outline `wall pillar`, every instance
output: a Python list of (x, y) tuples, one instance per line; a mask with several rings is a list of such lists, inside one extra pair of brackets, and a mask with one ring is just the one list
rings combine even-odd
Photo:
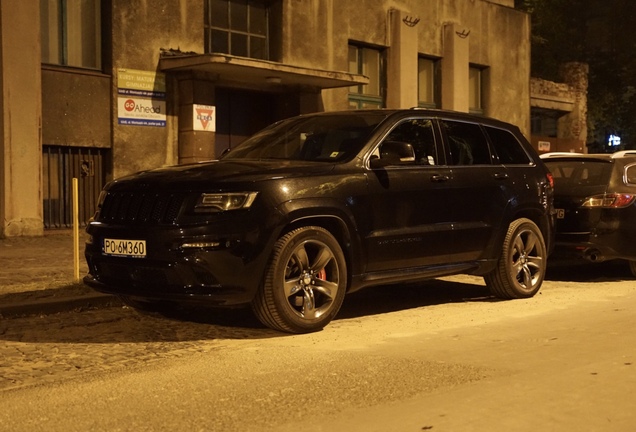
[(469, 112), (469, 38), (470, 30), (459, 24), (453, 23), (444, 24), (443, 32), (442, 85), (442, 109), (464, 112)]
[(386, 102), (387, 108), (410, 108), (418, 106), (418, 35), (417, 26), (420, 19), (401, 10), (391, 9), (389, 13), (389, 41), (387, 75), (387, 91)]
[(39, 11), (39, 2), (23, 1), (2, 1), (0, 5), (0, 101), (2, 108), (0, 112), (0, 237), (44, 235), (41, 184), (42, 169), (41, 118), (42, 114), (41, 89), (41, 59)]
[(587, 142), (587, 96), (589, 67), (586, 63), (570, 62), (563, 64), (560, 68), (560, 72), (565, 83), (569, 85), (574, 95), (574, 105), (572, 111), (565, 115), (559, 119), (558, 137), (580, 140), (584, 143)]
[(213, 159), (217, 156), (215, 150), (216, 132), (194, 130), (195, 118), (194, 108), (195, 104), (215, 106), (215, 85), (207, 77), (194, 73), (185, 73), (177, 77), (178, 87), (178, 160), (179, 164), (191, 163)]

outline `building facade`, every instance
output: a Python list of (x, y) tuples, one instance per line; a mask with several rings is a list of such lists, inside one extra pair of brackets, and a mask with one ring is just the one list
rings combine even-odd
[(554, 82), (532, 77), (530, 83), (531, 105), (531, 143), (540, 153), (551, 152), (568, 152), (587, 153), (588, 132), (587, 123), (587, 97), (589, 66), (584, 63), (573, 62), (563, 64), (560, 69), (562, 82)]
[(97, 0), (80, 2), (72, 0), (2, 0), (0, 7), (0, 98), (3, 106), (0, 133), (0, 236), (40, 235), (47, 229), (68, 227), (71, 222), (71, 178), (79, 178), (79, 219), (84, 222), (92, 215), (99, 191), (106, 181), (141, 170), (214, 158), (271, 122), (301, 113), (373, 107), (401, 108), (430, 107), (475, 113), (514, 123), (530, 135), (530, 17), (514, 8), (514, 0)]

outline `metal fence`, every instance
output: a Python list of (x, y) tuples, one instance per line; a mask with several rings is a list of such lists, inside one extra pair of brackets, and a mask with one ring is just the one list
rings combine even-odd
[(105, 181), (105, 165), (110, 149), (57, 146), (45, 146), (43, 148), (43, 204), (45, 229), (72, 228), (72, 178), (78, 178), (79, 220), (81, 226), (85, 226), (94, 213), (98, 197)]

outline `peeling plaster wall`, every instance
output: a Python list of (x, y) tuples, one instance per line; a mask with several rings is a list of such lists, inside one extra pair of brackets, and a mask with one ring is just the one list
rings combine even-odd
[[(457, 0), (371, 0), (348, 1), (324, 0), (284, 0), (285, 8), (283, 28), (288, 37), (284, 40), (281, 61), (308, 67), (346, 71), (348, 67), (347, 46), (350, 41), (359, 42), (382, 49), (391, 50), (390, 10), (394, 9), (421, 19), (417, 26), (417, 52), (422, 55), (441, 58), (445, 55), (444, 26), (451, 24), (468, 37), (468, 56), (465, 63), (455, 67), (466, 67), (470, 64), (484, 68), (485, 92), (483, 96), (485, 115), (513, 123), (519, 126), (524, 134), (528, 135), (530, 128), (529, 106), (530, 102), (529, 80), (530, 76), (530, 16), (513, 8), (513, 1)], [(348, 88), (322, 91), (325, 110), (344, 109), (348, 107), (347, 96)], [(398, 76), (387, 76), (388, 87), (401, 78)]]
[(203, 42), (203, 1), (139, 0), (132, 8), (129, 0), (113, 0), (112, 17), (112, 70), (113, 82), (111, 92), (113, 100), (112, 109), (112, 147), (114, 164), (113, 178), (141, 170), (166, 165), (176, 164), (178, 160), (178, 106), (176, 82), (167, 82), (167, 127), (133, 126), (118, 124), (117, 101), (117, 72), (119, 68), (149, 71), (157, 71), (161, 48), (202, 53), (204, 49)]

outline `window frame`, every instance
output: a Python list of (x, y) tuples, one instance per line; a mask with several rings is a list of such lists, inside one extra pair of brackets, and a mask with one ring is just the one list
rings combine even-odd
[[(85, 20), (73, 22), (69, 14), (73, 12), (69, 5), (72, 0), (40, 0), (40, 6), (41, 22), (40, 26), (41, 50), (41, 64), (48, 65), (98, 71), (102, 71), (104, 66), (103, 9), (103, 0), (94, 0), (94, 14), (91, 21)], [(50, 14), (44, 14), (45, 9), (48, 13), (50, 3), (55, 4), (56, 15), (52, 23)], [(91, 32), (93, 37), (89, 40), (82, 36), (85, 28), (91, 29), (94, 25), (94, 32)], [(89, 48), (93, 54), (90, 62), (86, 61), (84, 54)], [(82, 37), (70, 37), (77, 29)], [(53, 43), (58, 46), (52, 54), (50, 48)], [(79, 57), (80, 61), (76, 63), (73, 57)], [(80, 18), (84, 16), (83, 12), (79, 14)], [(78, 22), (81, 27), (76, 27)], [(54, 37), (51, 43), (51, 36)], [(93, 42), (94, 46), (90, 48)]]
[[(418, 107), (423, 108), (428, 108), (439, 109), (441, 106), (441, 63), (439, 58), (422, 55), (418, 55)], [(422, 70), (421, 67), (421, 61), (426, 61), (432, 63), (432, 73), (431, 80), (432, 78), (431, 89), (433, 98), (432, 102), (428, 101), (424, 101), (420, 99), (421, 91), (421, 87), (420, 74)]]
[[(370, 94), (363, 91), (369, 86), (362, 84), (349, 87), (348, 99), (350, 109), (379, 108), (385, 108), (386, 104), (385, 100), (386, 90), (386, 65), (385, 50), (374, 46), (352, 42), (349, 42), (348, 46), (349, 60), (349, 72), (354, 74), (365, 75), (364, 64), (364, 54), (367, 52), (375, 52), (378, 56), (377, 72), (378, 78), (377, 85), (379, 94)], [(351, 50), (355, 48), (355, 55), (356, 59), (354, 71), (351, 67)]]
[[(469, 92), (468, 96), (469, 104), (469, 113), (477, 115), (484, 115), (484, 72), (486, 68), (478, 65), (470, 64), (469, 67)], [(477, 86), (473, 87), (473, 78), (472, 74), (473, 72), (477, 73), (478, 82)], [(473, 103), (473, 98), (478, 104), (476, 107)], [(476, 91), (478, 94), (474, 95)]]
[[(245, 20), (244, 24), (246, 30), (237, 29), (232, 27), (232, 2), (229, 0), (204, 0), (204, 49), (205, 53), (212, 53), (232, 55), (239, 57), (249, 58), (268, 61), (271, 57), (270, 39), (270, 30), (271, 10), (269, 2), (265, 0), (244, 0), (246, 9)], [(212, 3), (218, 1), (227, 3), (227, 28), (219, 26), (213, 24), (212, 15), (213, 8)], [(251, 13), (253, 13), (256, 4), (264, 7), (265, 17), (265, 35), (252, 31), (251, 24)], [(221, 32), (227, 34), (226, 51), (214, 51), (214, 32)], [(245, 36), (247, 41), (246, 46), (246, 55), (242, 55), (233, 50), (233, 36)], [(252, 38), (262, 39), (264, 51), (263, 56), (256, 56), (252, 47)]]

